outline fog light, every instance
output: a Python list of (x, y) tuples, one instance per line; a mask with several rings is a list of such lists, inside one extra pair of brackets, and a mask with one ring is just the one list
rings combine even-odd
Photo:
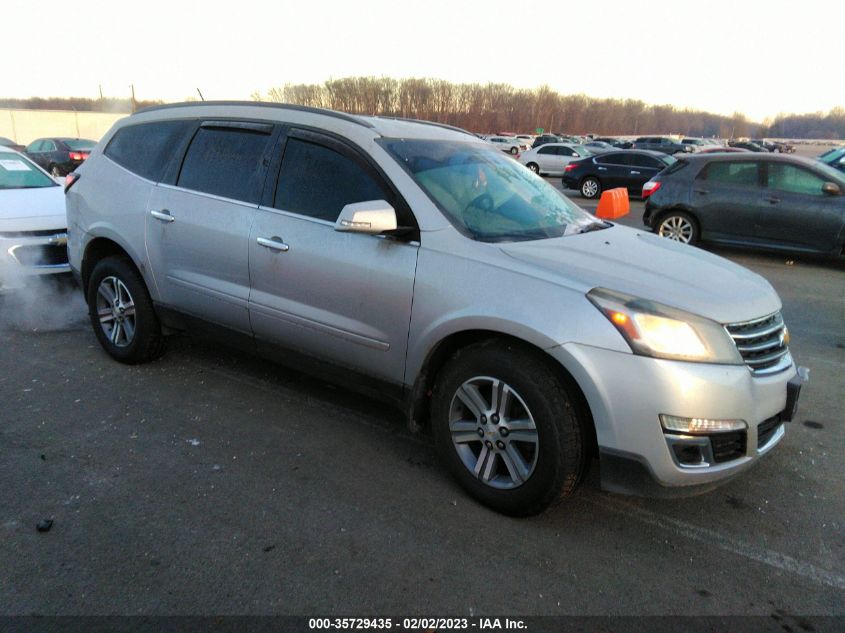
[(743, 430), (747, 428), (747, 423), (743, 420), (723, 420), (699, 418), (688, 418), (675, 416), (664, 414), (660, 414), (659, 418), (662, 426), (666, 431), (681, 433), (698, 434), (704, 434), (725, 432)]

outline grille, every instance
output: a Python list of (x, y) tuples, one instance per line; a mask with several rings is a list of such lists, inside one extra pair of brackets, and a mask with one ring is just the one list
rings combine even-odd
[(744, 456), (746, 452), (746, 431), (737, 431), (733, 432), (714, 434), (710, 435), (711, 446), (714, 460), (717, 463), (728, 461)]
[(770, 440), (780, 426), (781, 424), (781, 419), (779, 414), (761, 422), (758, 426), (758, 449), (764, 447)]
[(785, 339), (786, 335), (786, 329), (781, 315), (779, 312), (763, 318), (740, 323), (728, 324), (726, 328), (736, 345), (739, 352), (747, 366), (756, 374), (771, 374), (785, 369), (791, 364)]
[(31, 267), (63, 265), (68, 264), (68, 257), (66, 245), (62, 244), (60, 245), (28, 245), (20, 246), (14, 249), (14, 256), (21, 265)]

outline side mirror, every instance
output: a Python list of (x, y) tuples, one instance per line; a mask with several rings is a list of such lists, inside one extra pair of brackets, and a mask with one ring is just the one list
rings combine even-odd
[(344, 206), (335, 224), (335, 231), (371, 234), (379, 234), (397, 229), (397, 220), (394, 208), (384, 200), (375, 200), (349, 204)]
[(842, 191), (839, 185), (835, 183), (831, 182), (825, 182), (822, 186), (822, 191), (824, 194), (837, 196), (841, 195)]

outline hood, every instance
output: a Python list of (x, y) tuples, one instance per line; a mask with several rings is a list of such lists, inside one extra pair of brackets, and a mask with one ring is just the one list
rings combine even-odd
[(681, 309), (721, 323), (745, 321), (766, 315), (781, 309), (780, 299), (768, 281), (749, 270), (708, 252), (642, 231), (616, 225), (608, 229), (554, 239), (513, 243), (500, 247), (504, 253), (520, 261), (558, 276), (569, 285), (576, 285), (585, 292), (597, 286), (619, 291)]
[(63, 229), (67, 227), (64, 192), (61, 186), (39, 188), (0, 190), (0, 232), (12, 232)]

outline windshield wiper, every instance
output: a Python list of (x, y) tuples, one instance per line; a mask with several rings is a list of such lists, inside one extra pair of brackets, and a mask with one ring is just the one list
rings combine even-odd
[(614, 226), (610, 223), (602, 222), (594, 222), (576, 231), (576, 234), (581, 234), (605, 229)]

